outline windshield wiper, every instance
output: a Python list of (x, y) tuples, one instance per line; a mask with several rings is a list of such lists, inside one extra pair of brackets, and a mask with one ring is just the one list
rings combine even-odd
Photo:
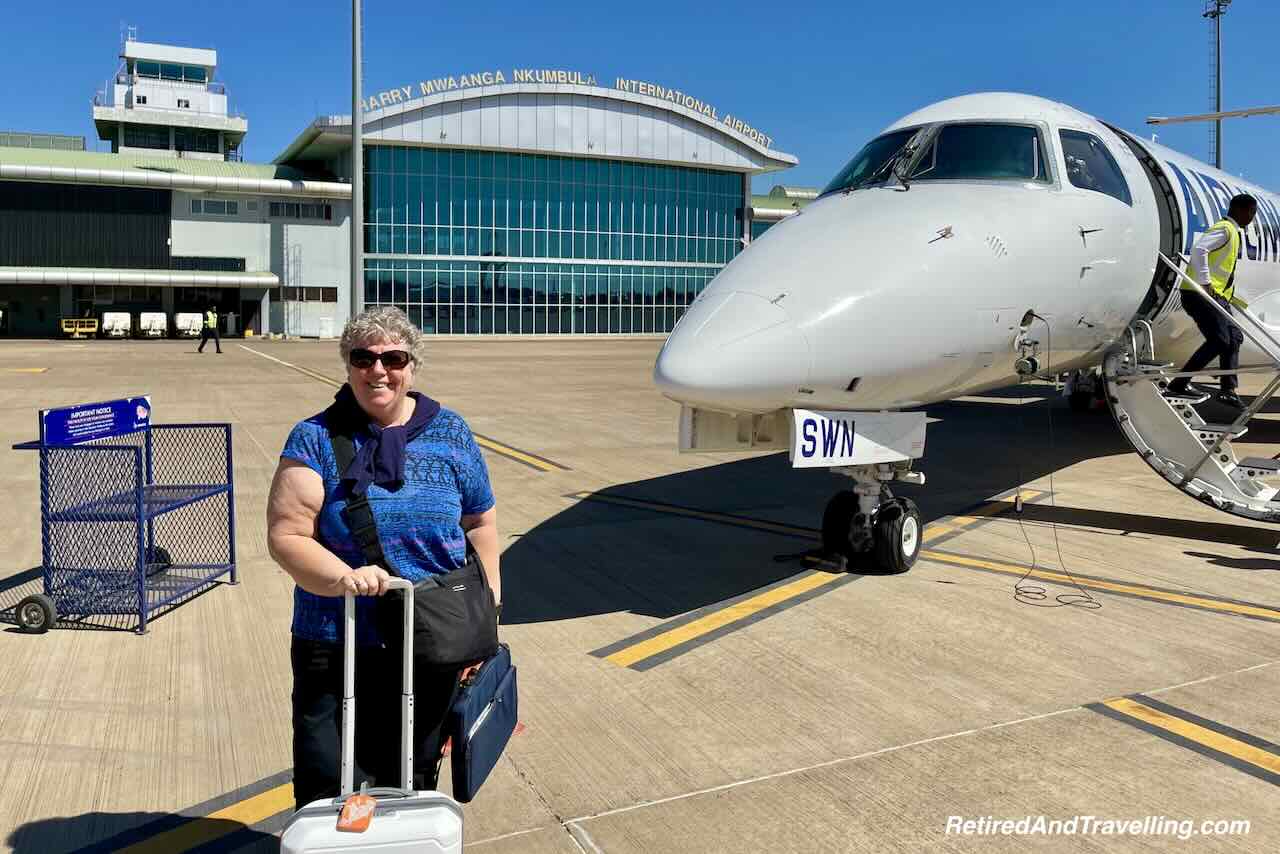
[(862, 180), (854, 183), (843, 190), (846, 194), (855, 190), (877, 183), (885, 174), (890, 172), (902, 182), (905, 188), (909, 186), (903, 176), (896, 172), (896, 168), (899, 163), (910, 159), (916, 151), (909, 140), (874, 171)]
[[(906, 168), (911, 162), (916, 152), (915, 147), (909, 144), (894, 158), (894, 164), (892, 168), (893, 173), (898, 179), (904, 190), (909, 190), (910, 186), (906, 172)], [(899, 171), (900, 166), (904, 171)]]

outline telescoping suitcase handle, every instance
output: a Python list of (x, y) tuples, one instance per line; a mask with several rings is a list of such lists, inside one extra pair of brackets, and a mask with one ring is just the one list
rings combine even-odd
[[(414, 681), (412, 648), (413, 638), (413, 583), (405, 578), (393, 577), (386, 582), (389, 590), (404, 589), (404, 608), (401, 711), (402, 727), (401, 737), (402, 783), (403, 795), (410, 796), (414, 793), (413, 776), (414, 752), (413, 737), (414, 728), (413, 689)], [(341, 788), (339, 798), (345, 798), (353, 793), (353, 785), (356, 705), (355, 698), (355, 596), (348, 592), (345, 597), (345, 614), (343, 668), (343, 714), (341, 750)]]

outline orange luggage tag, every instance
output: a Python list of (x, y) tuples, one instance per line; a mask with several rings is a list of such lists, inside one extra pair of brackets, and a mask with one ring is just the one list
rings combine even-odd
[(345, 801), (337, 822), (337, 830), (347, 832), (363, 832), (367, 830), (371, 823), (376, 810), (377, 799), (364, 793), (368, 783), (362, 785), (361, 793), (351, 795)]

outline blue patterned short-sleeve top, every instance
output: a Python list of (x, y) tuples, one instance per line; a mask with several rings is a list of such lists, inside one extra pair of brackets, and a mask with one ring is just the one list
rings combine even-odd
[[(485, 512), (495, 504), (484, 459), (466, 422), (456, 413), (444, 407), (406, 447), (403, 485), (394, 493), (372, 484), (367, 493), (386, 558), (397, 573), (412, 581), (460, 568), (466, 560), (466, 544), (460, 517)], [(342, 515), (346, 503), (323, 412), (296, 425), (287, 440), (281, 456), (304, 464), (319, 473), (324, 482), (325, 500), (317, 522), (317, 540), (354, 569), (367, 564)], [(340, 642), (343, 616), (343, 598), (319, 596), (296, 587), (292, 631), (295, 636), (314, 641)], [(372, 618), (373, 598), (357, 597), (357, 645), (375, 646), (381, 643)], [(368, 431), (359, 431), (354, 439), (357, 450), (369, 437)]]

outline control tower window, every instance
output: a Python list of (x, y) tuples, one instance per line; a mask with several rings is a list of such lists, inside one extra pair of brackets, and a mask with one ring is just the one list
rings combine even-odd
[(844, 190), (852, 190), (889, 178), (888, 162), (900, 152), (917, 132), (919, 128), (910, 128), (885, 134), (866, 144), (832, 180), (823, 191), (822, 195)]
[(1104, 193), (1128, 205), (1132, 205), (1131, 193), (1117, 163), (1100, 139), (1088, 133), (1061, 129), (1060, 133), (1068, 178), (1072, 185), (1084, 189)]
[(166, 149), (170, 148), (170, 136), (168, 128), (145, 125), (127, 124), (124, 127), (124, 145), (131, 148)]
[(910, 180), (971, 179), (1012, 179), (1048, 183), (1049, 178), (1044, 149), (1036, 127), (1010, 124), (965, 124), (944, 125), (934, 136), (920, 156), (910, 176)]
[(195, 129), (174, 128), (174, 148), (181, 151), (193, 151), (211, 153), (220, 153), (218, 133), (214, 131)]
[(205, 67), (138, 60), (132, 67), (138, 77), (203, 84), (208, 82), (208, 71)]

